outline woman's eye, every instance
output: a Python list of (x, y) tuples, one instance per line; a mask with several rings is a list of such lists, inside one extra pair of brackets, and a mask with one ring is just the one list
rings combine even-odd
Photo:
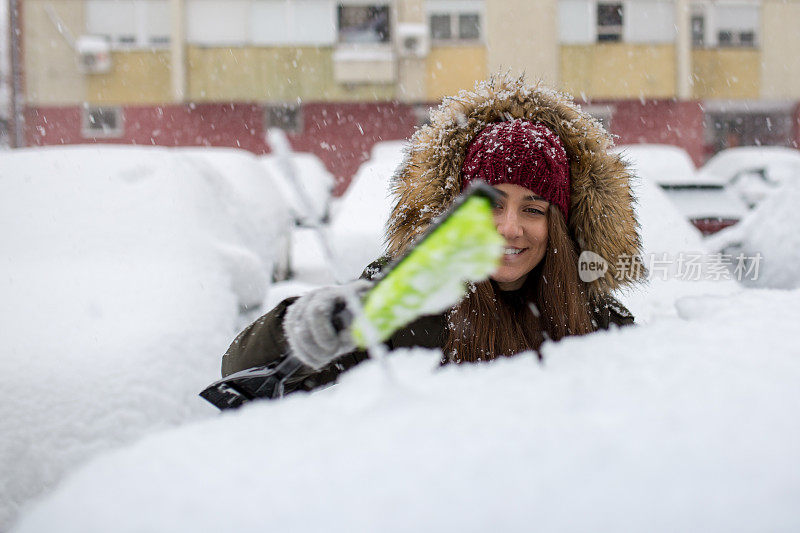
[(532, 207), (530, 207), (525, 209), (526, 212), (536, 214), (544, 214), (544, 211), (538, 208)]

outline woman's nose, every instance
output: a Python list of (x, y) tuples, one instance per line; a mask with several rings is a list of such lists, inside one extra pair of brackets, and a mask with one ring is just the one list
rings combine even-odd
[(512, 210), (504, 210), (503, 212), (495, 216), (495, 222), (498, 233), (507, 240), (511, 240), (522, 235), (522, 229), (517, 216)]

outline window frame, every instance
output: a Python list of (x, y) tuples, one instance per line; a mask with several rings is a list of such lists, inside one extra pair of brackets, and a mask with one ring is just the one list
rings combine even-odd
[[(359, 45), (370, 46), (381, 46), (392, 45), (396, 30), (393, 23), (393, 12), (391, 4), (385, 1), (366, 2), (341, 0), (336, 2), (335, 17), (334, 22), (336, 29), (336, 43), (341, 46)], [(372, 9), (379, 8), (385, 10), (387, 15), (386, 28), (386, 32), (382, 39), (378, 41), (360, 41), (344, 40), (342, 37), (342, 11), (347, 8), (361, 8)]]
[[(758, 49), (760, 45), (760, 29), (761, 6), (756, 2), (744, 0), (733, 0), (717, 2), (703, 1), (692, 3), (691, 18), (702, 17), (704, 24), (703, 42), (701, 45), (692, 38), (692, 49), (701, 49), (731, 48), (742, 49)], [(719, 24), (717, 10), (724, 9), (730, 7), (755, 7), (759, 17), (752, 26), (747, 28), (739, 28), (727, 27), (723, 24)], [(728, 43), (721, 43), (720, 35), (724, 32), (730, 33), (731, 39)], [(748, 34), (753, 35), (751, 40), (744, 38)]]
[[(596, 3), (595, 20), (596, 34), (596, 43), (600, 43), (604, 44), (625, 42), (625, 22), (626, 2), (621, 0), (616, 1), (612, 0), (598, 0)], [(620, 19), (619, 24), (601, 24), (601, 8), (606, 7), (617, 7)], [(605, 37), (614, 37), (612, 38), (603, 38)]]
[[(83, 137), (89, 139), (107, 139), (120, 138), (124, 135), (125, 127), (125, 120), (124, 111), (121, 106), (105, 105), (90, 105), (82, 107), (81, 132)], [(117, 125), (114, 129), (108, 130), (102, 127), (99, 129), (92, 128), (91, 114), (98, 111), (102, 114), (110, 112), (114, 114)]]
[[(271, 102), (263, 105), (263, 112), (264, 128), (265, 132), (272, 128), (276, 128), (290, 134), (302, 134), (304, 130), (304, 121), (302, 105), (294, 102)], [(274, 120), (271, 114), (276, 112), (285, 114), (288, 110), (293, 117), (290, 124), (287, 128), (285, 120), (278, 121)]]
[[(427, 13), (427, 20), (428, 32), (432, 45), (474, 45), (484, 43), (485, 30), (484, 26), (485, 15), (479, 10), (466, 8), (464, 9), (458, 9), (446, 10), (438, 9), (432, 10)], [(461, 38), (461, 16), (476, 16), (478, 21), (478, 37), (474, 38)], [(450, 24), (449, 38), (441, 38), (433, 36), (433, 18), (437, 16), (448, 16)]]
[[(132, 32), (128, 33), (112, 33), (95, 31), (89, 27), (91, 4), (87, 2), (84, 14), (84, 24), (89, 34), (105, 37), (108, 41), (112, 50), (126, 51), (135, 50), (165, 50), (170, 48), (172, 38), (171, 31), (162, 36), (152, 31), (149, 19), (150, 9), (157, 6), (152, 2), (145, 2), (133, 1), (132, 5), (134, 18)], [(169, 0), (162, 0), (160, 3), (169, 10)]]

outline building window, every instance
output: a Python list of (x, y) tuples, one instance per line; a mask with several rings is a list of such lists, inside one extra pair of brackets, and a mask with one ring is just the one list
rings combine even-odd
[(597, 30), (598, 42), (618, 42), (622, 40), (623, 26), (623, 4), (619, 3), (598, 3), (597, 8)]
[(432, 40), (441, 42), (444, 41), (464, 41), (471, 42), (480, 40), (481, 36), (481, 18), (479, 13), (434, 13), (430, 15), (430, 33)]
[(303, 129), (303, 125), (301, 108), (298, 104), (281, 104), (269, 105), (265, 107), (265, 125), (266, 129), (275, 128), (283, 130), (290, 133), (302, 133)]
[(434, 40), (449, 40), (452, 38), (451, 23), (451, 16), (448, 14), (435, 14), (430, 17), (431, 38)]
[(338, 37), (340, 43), (388, 43), (390, 39), (390, 13), (388, 5), (340, 5), (338, 7)]
[(170, 40), (170, 9), (168, 0), (151, 0), (147, 1), (129, 0), (85, 0), (85, 25), (87, 34), (106, 37), (112, 45), (119, 48), (152, 47), (164, 47), (168, 45)]
[(692, 45), (695, 47), (703, 47), (705, 44), (705, 16), (701, 14), (694, 14), (691, 18), (691, 23)]
[(83, 136), (89, 138), (111, 138), (123, 136), (123, 116), (122, 109), (118, 107), (85, 107), (83, 115)]
[(718, 32), (717, 41), (718, 46), (723, 47), (751, 47), (755, 46), (755, 35), (753, 31), (740, 31), (722, 30)]
[(694, 47), (757, 47), (757, 30), (760, 24), (760, 14), (758, 6), (752, 5), (717, 4), (702, 3), (693, 6), (691, 20), (692, 43)]
[(480, 38), (480, 18), (478, 14), (470, 13), (466, 14), (459, 14), (459, 39), (464, 40), (476, 40)]

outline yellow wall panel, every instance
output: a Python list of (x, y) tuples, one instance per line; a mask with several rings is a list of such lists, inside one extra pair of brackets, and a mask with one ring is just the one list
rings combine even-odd
[(305, 101), (329, 100), (334, 101), (368, 101), (392, 99), (395, 95), (394, 84), (368, 84), (348, 85), (336, 83), (333, 74), (333, 49), (312, 47), (283, 47), (207, 48), (189, 47), (187, 54), (188, 68), (188, 97), (194, 101), (294, 101), (299, 98)]
[(780, 99), (800, 99), (800, 32), (797, 25), (800, 20), (800, 0), (763, 0), (762, 5), (762, 26), (765, 30), (759, 37), (761, 53), (761, 76), (760, 94), (761, 98)]
[(692, 55), (692, 69), (694, 82), (693, 91), (693, 97), (703, 99), (736, 99), (759, 98), (759, 92), (761, 67), (760, 62), (760, 51), (753, 49), (720, 48), (693, 50)]
[(39, 0), (28, 0), (22, 3), (21, 21), (23, 26), (23, 49), (26, 103), (30, 105), (60, 105), (75, 104), (84, 100), (85, 90), (84, 76), (79, 72), (77, 55), (48, 14), (48, 8), (72, 35), (79, 35), (83, 33), (84, 19), (84, 9), (83, 0), (62, 0), (58, 2)]
[(171, 99), (170, 72), (170, 55), (168, 51), (118, 51), (112, 53), (112, 71), (105, 74), (87, 74), (87, 92), (86, 101), (98, 104), (156, 104), (169, 103)]
[(484, 46), (444, 46), (432, 48), (426, 62), (427, 76), (427, 98), (432, 101), (445, 96), (452, 95), (463, 89), (472, 89), (476, 81), (485, 79), (487, 75), (487, 52)]
[(565, 45), (561, 47), (560, 58), (560, 66), (562, 82), (565, 90), (577, 96), (583, 94), (591, 98), (670, 98), (675, 96), (675, 82), (676, 68), (674, 48), (671, 44), (659, 45), (623, 43), (576, 45)]

